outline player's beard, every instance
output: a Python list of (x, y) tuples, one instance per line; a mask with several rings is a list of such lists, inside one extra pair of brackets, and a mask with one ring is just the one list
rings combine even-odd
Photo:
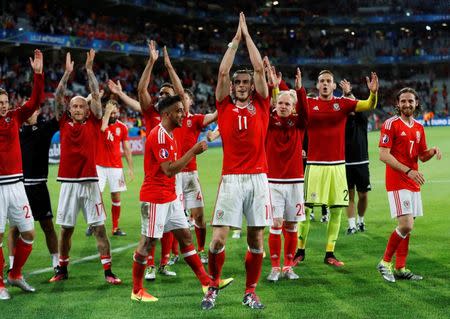
[(111, 124), (112, 124), (116, 123), (117, 119), (118, 118), (113, 117), (115, 118), (110, 118), (108, 123)]

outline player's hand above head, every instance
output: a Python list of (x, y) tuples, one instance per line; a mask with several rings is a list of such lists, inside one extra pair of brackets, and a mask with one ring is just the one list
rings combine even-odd
[(302, 88), (302, 76), (300, 68), (298, 68), (296, 69), (295, 84), (295, 89), (298, 90)]
[(192, 148), (195, 155), (201, 154), (202, 153), (208, 149), (208, 145), (207, 145), (206, 141), (201, 141), (197, 143), (196, 143)]
[(250, 35), (249, 34), (248, 28), (246, 22), (245, 16), (243, 12), (240, 12), (239, 21), (242, 34), (242, 35), (244, 38)]
[(43, 70), (43, 56), (42, 52), (38, 49), (35, 49), (34, 52), (34, 58), (29, 57), (30, 63), (31, 67), (32, 66), (34, 73), (38, 74), (42, 74)]
[(115, 106), (113, 103), (109, 102), (108, 101), (105, 107), (105, 112), (110, 112), (108, 113), (112, 112)]
[(93, 69), (93, 64), (95, 56), (95, 51), (94, 49), (90, 49), (87, 53), (86, 63), (85, 64), (86, 70), (92, 71)]
[(70, 73), (73, 71), (74, 65), (74, 61), (72, 61), (70, 52), (67, 52), (66, 55), (65, 68), (65, 72)]
[(339, 86), (340, 86), (342, 90), (345, 95), (350, 94), (352, 89), (351, 83), (345, 79), (344, 78), (341, 82), (340, 80)]
[(148, 44), (149, 54), (150, 61), (154, 62), (158, 59), (159, 55), (159, 51), (157, 50), (156, 49), (156, 42), (154, 40), (150, 40)]
[(375, 72), (371, 72), (371, 76), (369, 80), (369, 77), (366, 77), (366, 82), (369, 89), (373, 94), (377, 93), (379, 86), (378, 78), (376, 73)]
[(167, 68), (171, 68), (172, 66), (170, 58), (168, 53), (167, 48), (165, 45), (163, 49), (164, 64), (166, 67)]
[(115, 95), (120, 95), (122, 92), (122, 88), (119, 80), (118, 79), (117, 83), (113, 82), (112, 80), (108, 80), (108, 84), (107, 82), (108, 87), (112, 93), (117, 94)]

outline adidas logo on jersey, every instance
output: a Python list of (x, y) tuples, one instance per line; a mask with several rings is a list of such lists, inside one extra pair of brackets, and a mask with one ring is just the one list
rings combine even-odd
[(318, 111), (319, 111), (319, 107), (317, 106), (316, 106), (312, 109)]
[(401, 136), (406, 136), (407, 134), (403, 131), (402, 130)]

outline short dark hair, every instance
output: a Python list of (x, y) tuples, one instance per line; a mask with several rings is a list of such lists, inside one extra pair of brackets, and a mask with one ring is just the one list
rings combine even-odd
[(170, 83), (166, 82), (162, 84), (160, 88), (161, 89), (165, 87), (172, 88), (170, 89), (174, 90), (174, 86)]
[(193, 93), (190, 89), (185, 89), (184, 91), (194, 102), (195, 97)]
[(155, 105), (155, 106), (159, 113), (160, 114), (167, 109), (176, 103), (181, 102), (181, 98), (179, 95), (176, 95), (172, 96), (168, 96), (164, 98)]
[(246, 74), (250, 76), (251, 82), (252, 84), (253, 82), (253, 71), (246, 69), (240, 69), (235, 71), (232, 76), (232, 82), (233, 84), (236, 78), (239, 74)]
[(334, 79), (334, 75), (330, 70), (326, 69), (323, 69), (325, 70), (321, 70), (319, 73), (318, 77), (319, 77), (324, 74), (330, 74)]
[(2, 88), (0, 88), (0, 95), (4, 95), (8, 96), (8, 94), (6, 90)]

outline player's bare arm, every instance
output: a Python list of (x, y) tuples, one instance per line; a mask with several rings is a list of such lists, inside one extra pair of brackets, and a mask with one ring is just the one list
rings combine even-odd
[(207, 141), (210, 142), (214, 141), (215, 140), (219, 137), (220, 137), (220, 132), (218, 128), (218, 125), (215, 130), (211, 131), (208, 131), (207, 134)]
[(159, 51), (156, 49), (156, 45), (155, 41), (151, 40), (148, 44), (149, 52), (149, 59), (140, 79), (138, 86), (138, 94), (140, 106), (144, 112), (147, 108), (151, 106), (152, 100), (150, 95), (148, 91), (148, 88), (150, 81), (153, 67), (159, 55)]
[(108, 87), (112, 93), (116, 94), (120, 99), (120, 100), (124, 102), (126, 106), (127, 106), (131, 109), (136, 112), (142, 112), (139, 101), (136, 100), (130, 97), (124, 92), (123, 92), (121, 84), (119, 80), (118, 80), (116, 84), (113, 80), (108, 80), (108, 84), (107, 82)]
[(115, 106), (113, 103), (110, 103), (109, 100), (105, 107), (105, 111), (102, 118), (102, 122), (101, 131), (104, 132), (108, 127), (110, 118)]
[(208, 147), (206, 141), (202, 141), (197, 143), (179, 159), (177, 161), (171, 162), (169, 161), (161, 163), (161, 168), (165, 175), (169, 177), (174, 177), (177, 173), (181, 172), (184, 167), (189, 163), (191, 159), (207, 150)]
[(378, 95), (377, 96), (379, 85), (379, 83), (378, 78), (375, 72), (371, 72), (371, 77), (366, 77), (366, 81), (368, 89), (370, 90), (370, 94), (368, 99), (366, 100), (359, 100), (357, 103), (355, 111), (360, 112), (372, 110), (376, 108)]
[(95, 56), (95, 50), (91, 49), (87, 54), (86, 63), (85, 63), (88, 80), (89, 87), (92, 98), (90, 104), (90, 108), (92, 112), (96, 118), (101, 119), (102, 117), (102, 108), (100, 98), (100, 94), (99, 85), (93, 70), (93, 64)]
[(130, 143), (128, 140), (123, 142), (123, 147), (124, 153), (128, 166), (128, 181), (130, 182), (134, 180), (134, 169), (132, 157), (132, 153)]
[(58, 121), (62, 116), (62, 115), (66, 108), (65, 101), (64, 97), (67, 86), (68, 81), (73, 70), (74, 63), (71, 59), (71, 55), (68, 51), (66, 54), (65, 69), (64, 73), (60, 81), (56, 90), (55, 97), (55, 116)]
[(217, 121), (218, 115), (217, 109), (215, 112), (206, 114), (203, 121), (203, 126), (206, 126), (216, 121)]
[(269, 95), (267, 83), (264, 72), (264, 66), (263, 61), (260, 54), (249, 33), (244, 15), (241, 11), (240, 16), (240, 26), (242, 31), (242, 35), (245, 40), (249, 54), (250, 60), (252, 64), (254, 71), (254, 79), (255, 89), (263, 98), (267, 98)]
[(240, 22), (236, 34), (233, 39), (228, 45), (228, 48), (224, 55), (224, 56), (219, 67), (218, 82), (216, 88), (216, 100), (220, 102), (224, 100), (230, 93), (230, 76), (229, 74), (237, 51), (242, 37)]
[(437, 147), (433, 147), (425, 151), (421, 154), (419, 154), (419, 158), (421, 162), (425, 162), (429, 160), (435, 156), (437, 160), (441, 160), (442, 156), (442, 154), (439, 148)]
[(396, 170), (404, 173), (410, 178), (420, 185), (423, 185), (425, 181), (424, 177), (422, 173), (416, 170), (414, 170), (403, 164), (398, 161), (390, 152), (390, 148), (388, 148), (380, 147), (380, 160), (391, 167)]
[(171, 80), (171, 82), (174, 87), (175, 94), (179, 95), (181, 97), (181, 101), (183, 105), (185, 112), (189, 110), (190, 104), (189, 106), (189, 101), (186, 96), (188, 94), (186, 94), (181, 81), (179, 77), (176, 72), (176, 71), (171, 62), (166, 46), (164, 46), (163, 50), (164, 64), (169, 74), (169, 76)]
[(302, 118), (303, 123), (305, 124), (307, 123), (308, 115), (308, 102), (306, 94), (306, 90), (304, 88), (302, 84), (302, 74), (300, 68), (297, 67), (296, 71), (295, 80), (295, 89), (297, 98), (296, 107), (296, 111)]

